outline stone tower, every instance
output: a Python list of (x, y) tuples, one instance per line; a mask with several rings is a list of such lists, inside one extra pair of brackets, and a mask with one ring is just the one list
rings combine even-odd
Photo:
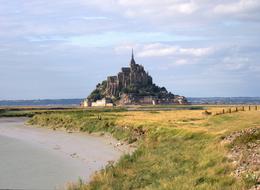
[(134, 53), (132, 48), (132, 55), (130, 63), (130, 67), (134, 66), (135, 64), (136, 66), (136, 63), (134, 59)]
[(133, 86), (148, 86), (152, 84), (152, 77), (145, 71), (143, 66), (141, 65), (136, 64), (134, 57), (133, 48), (132, 50), (132, 55), (130, 63), (130, 84)]

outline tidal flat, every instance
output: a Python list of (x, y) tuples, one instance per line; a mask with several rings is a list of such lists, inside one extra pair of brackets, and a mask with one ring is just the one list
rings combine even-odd
[(0, 118), (0, 166), (1, 170), (0, 175), (0, 189), (56, 189), (54, 188), (62, 189), (66, 187), (67, 183), (78, 181), (80, 177), (85, 183), (89, 181), (91, 175), (96, 171), (101, 169), (106, 166), (109, 161), (115, 161), (119, 159), (124, 152), (124, 147), (121, 147), (123, 151), (113, 146), (119, 142), (110, 137), (103, 137), (77, 133), (68, 133), (60, 130), (54, 131), (50, 129), (29, 126), (24, 124), (29, 119), (25, 118)]

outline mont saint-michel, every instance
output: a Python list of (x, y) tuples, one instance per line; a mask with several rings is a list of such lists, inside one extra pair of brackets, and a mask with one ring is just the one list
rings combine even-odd
[(135, 105), (154, 104), (152, 105), (161, 104), (187, 104), (188, 102), (184, 96), (176, 95), (172, 93), (167, 91), (166, 87), (160, 87), (153, 83), (152, 77), (145, 70), (143, 66), (136, 63), (133, 51), (129, 67), (123, 67), (119, 73), (115, 76), (108, 76), (106, 81), (105, 79), (102, 83), (97, 84), (95, 88), (83, 103), (83, 107), (100, 106), (127, 105)]

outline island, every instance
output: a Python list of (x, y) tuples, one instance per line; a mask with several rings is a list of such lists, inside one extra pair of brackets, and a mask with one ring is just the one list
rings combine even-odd
[(132, 55), (130, 63), (130, 67), (123, 67), (119, 73), (115, 76), (108, 76), (107, 79), (102, 82), (97, 84), (96, 87), (86, 99), (81, 103), (82, 107), (110, 106), (121, 105), (145, 105), (170, 104), (188, 104), (186, 97), (178, 95), (172, 93), (167, 91), (166, 87), (160, 87), (153, 83), (153, 80), (149, 73), (145, 71), (144, 66), (140, 65), (135, 62), (133, 50), (132, 51)]

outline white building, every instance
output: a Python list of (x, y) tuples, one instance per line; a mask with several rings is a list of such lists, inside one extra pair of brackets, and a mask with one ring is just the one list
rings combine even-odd
[(90, 102), (86, 99), (83, 101), (81, 105), (83, 106), (81, 107), (112, 107), (114, 106), (111, 100), (107, 98), (102, 98), (104, 99), (98, 100), (95, 102)]
[(104, 98), (100, 100), (95, 101), (97, 102), (92, 102), (91, 106), (94, 107), (112, 107), (113, 105), (112, 101), (110, 99)]

